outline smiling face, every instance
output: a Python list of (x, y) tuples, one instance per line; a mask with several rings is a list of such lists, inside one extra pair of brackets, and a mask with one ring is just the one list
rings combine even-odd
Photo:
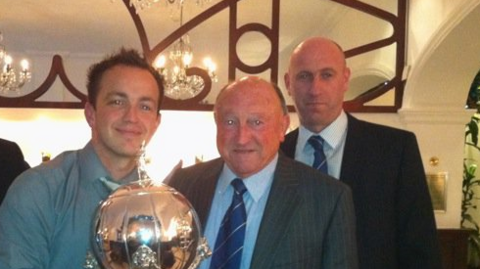
[(159, 92), (158, 85), (154, 78), (148, 71), (139, 68), (122, 65), (117, 65), (105, 72), (99, 85), (99, 90), (95, 106), (87, 102), (85, 109), (85, 113), (88, 123), (92, 130), (92, 143), (104, 165), (108, 166), (109, 163), (126, 161), (129, 162), (135, 162), (138, 153), (143, 141), (148, 142), (155, 132), (160, 122), (160, 115), (158, 111)]
[(348, 89), (348, 82), (350, 75), (350, 71), (346, 66), (344, 55), (340, 48), (330, 40), (321, 38), (312, 38), (299, 45), (292, 54), (288, 72), (285, 76), (285, 83), (289, 93), (294, 101), (296, 109), (299, 114), (301, 124), (311, 131), (318, 133), (336, 119), (341, 112), (345, 93)]
[(289, 116), (283, 112), (280, 100), (272, 85), (265, 81), (255, 77), (247, 77), (231, 84), (221, 92), (217, 99), (215, 106), (215, 118), (217, 129), (217, 146), (220, 154), (230, 169), (238, 176), (242, 178), (248, 177), (260, 171), (274, 158), (277, 153), (279, 148), (279, 144), (283, 141), (285, 133), (289, 125)]

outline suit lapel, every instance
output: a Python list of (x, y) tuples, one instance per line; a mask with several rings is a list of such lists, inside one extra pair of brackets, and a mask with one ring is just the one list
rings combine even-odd
[[(348, 152), (348, 154), (344, 154), (343, 157), (340, 178), (340, 180), (350, 184), (354, 184), (349, 179), (355, 178), (355, 176), (361, 168), (360, 161), (357, 157), (358, 156), (357, 152), (362, 151), (362, 147), (361, 142), (363, 140), (361, 136), (364, 133), (356, 130), (363, 128), (361, 126), (361, 122), (349, 114), (347, 112), (348, 122), (348, 128), (344, 152)], [(285, 140), (280, 147), (284, 154), (288, 157), (295, 159), (295, 151), (299, 133), (299, 129), (298, 128), (293, 131), (289, 133), (285, 136)]]
[(295, 178), (288, 162), (292, 162), (284, 156), (279, 155), (278, 163), (276, 168), (272, 185), (259, 230), (250, 269), (261, 268), (270, 268), (275, 258), (274, 254), (279, 246), (282, 239), (285, 235), (288, 224), (292, 219), (295, 209), (298, 205), (301, 198), (298, 192), (299, 181)]
[(283, 153), (288, 157), (292, 158), (293, 160), (295, 157), (295, 153), (297, 141), (299, 133), (299, 129), (298, 128), (293, 131), (289, 133), (285, 136), (285, 140), (281, 143), (280, 148)]
[(197, 213), (204, 228), (208, 218), (210, 208), (212, 203), (217, 182), (220, 174), (223, 167), (224, 162), (220, 159), (216, 159), (200, 173), (197, 173), (201, 180), (195, 180), (195, 186), (190, 189), (194, 192), (191, 195), (193, 202), (197, 208)]
[(364, 132), (361, 129), (361, 122), (349, 114), (347, 114), (348, 120), (348, 129), (346, 138), (343, 158), (341, 167), (340, 180), (346, 183), (351, 186), (359, 183), (351, 179), (357, 178), (363, 167), (362, 161), (366, 161), (357, 156), (363, 156), (363, 152), (365, 151), (362, 136)]

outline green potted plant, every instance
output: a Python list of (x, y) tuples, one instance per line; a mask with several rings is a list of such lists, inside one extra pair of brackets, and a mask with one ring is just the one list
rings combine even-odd
[[(461, 227), (472, 230), (469, 237), (468, 244), (468, 269), (475, 269), (480, 268), (480, 228), (478, 223), (480, 216), (477, 212), (477, 201), (480, 200), (480, 179), (478, 179), (476, 175), (477, 167), (477, 161), (480, 160), (480, 148), (478, 144), (479, 127), (480, 119), (480, 111), (479, 100), (477, 103), (477, 110), (466, 126), (465, 137), (465, 152), (462, 189), (461, 220)], [(480, 85), (477, 88), (477, 100), (480, 92)]]

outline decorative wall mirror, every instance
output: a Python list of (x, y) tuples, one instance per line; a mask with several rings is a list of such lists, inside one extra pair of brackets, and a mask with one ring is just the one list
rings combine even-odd
[[(327, 36), (337, 41), (346, 51), (348, 65), (352, 70), (352, 78), (345, 102), (345, 109), (351, 112), (397, 112), (402, 103), (404, 80), (402, 76), (404, 67), (407, 0), (366, 0), (362, 1), (342, 0), (213, 0), (198, 6), (194, 0), (184, 0), (181, 23), (179, 19), (180, 9), (174, 6), (167, 6), (163, 0), (149, 8), (137, 11), (128, 0), (80, 1), (68, 2), (57, 0), (45, 2), (18, 0), (15, 5), (0, 2), (0, 8), (3, 12), (0, 26), (5, 34), (5, 45), (12, 50), (26, 54), (32, 59), (34, 82), (20, 94), (0, 93), (0, 107), (82, 108), (85, 101), (85, 72), (89, 65), (100, 57), (115, 50), (120, 46), (134, 47), (144, 52), (148, 59), (153, 63), (159, 54), (167, 54), (183, 35), (188, 33), (194, 56), (193, 63), (188, 72), (203, 77), (206, 89), (192, 98), (184, 100), (167, 99), (164, 108), (174, 110), (211, 110), (217, 91), (229, 81), (246, 74), (256, 74), (277, 83), (284, 89), (283, 77), (291, 50), (306, 37), (317, 35)], [(210, 56), (217, 65), (216, 74), (218, 81), (213, 83), (200, 62), (203, 56)], [(293, 112), (292, 101), (288, 100), (290, 108)]]

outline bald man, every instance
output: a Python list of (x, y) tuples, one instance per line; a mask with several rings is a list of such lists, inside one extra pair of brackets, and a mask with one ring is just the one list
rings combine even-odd
[(314, 37), (306, 40), (296, 47), (291, 56), (288, 70), (284, 77), (287, 89), (294, 102), (301, 126), (287, 135), (280, 148), (288, 156), (309, 165), (313, 164), (315, 150), (309, 142), (310, 136), (321, 136), (323, 140), (323, 151), (326, 156), (328, 174), (349, 185), (352, 190), (357, 222), (357, 232), (359, 263), (361, 269), (376, 269), (441, 268), (441, 261), (433, 210), (426, 182), (425, 174), (415, 135), (406, 131), (361, 121), (343, 111), (343, 102), (350, 78), (350, 70), (346, 64), (345, 56), (340, 46), (333, 41), (322, 37)]

